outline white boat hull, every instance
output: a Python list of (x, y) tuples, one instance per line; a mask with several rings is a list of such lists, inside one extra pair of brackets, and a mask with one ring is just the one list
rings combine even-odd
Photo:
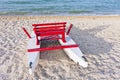
[[(35, 52), (27, 52), (28, 58), (29, 72), (31, 74), (34, 72), (37, 65), (39, 61), (39, 57), (40, 53), (39, 51)], [(31, 37), (28, 42), (28, 49), (36, 48), (40, 48), (40, 45), (36, 45), (36, 37), (34, 33), (34, 31), (31, 35)]]
[[(72, 48), (65, 48), (64, 50), (69, 57), (70, 58), (75, 62), (80, 64), (78, 65), (84, 66), (82, 67), (87, 67), (88, 65), (89, 64), (85, 61), (84, 56), (80, 49), (78, 48), (80, 47), (76, 47)], [(66, 43), (65, 43), (61, 40), (59, 38), (59, 41), (62, 46), (65, 45), (69, 45), (76, 44), (72, 39), (70, 36), (66, 35), (65, 39), (66, 37)]]

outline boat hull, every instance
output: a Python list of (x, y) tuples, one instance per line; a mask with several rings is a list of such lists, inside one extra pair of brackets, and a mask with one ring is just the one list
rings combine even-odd
[[(73, 61), (77, 63), (83, 67), (87, 67), (88, 66), (88, 62), (85, 61), (84, 56), (80, 49), (78, 48), (80, 47), (76, 47), (72, 48), (65, 48), (64, 50), (66, 54), (67, 54), (69, 58), (73, 60)], [(76, 44), (72, 38), (68, 35), (66, 35), (65, 39), (66, 37), (66, 42), (65, 43), (61, 40), (59, 40), (60, 44), (63, 45), (71, 45)]]
[[(27, 52), (28, 58), (29, 72), (31, 75), (35, 70), (36, 66), (38, 65), (39, 59), (40, 51), (36, 51), (38, 52)], [(40, 45), (36, 45), (36, 37), (34, 33), (34, 31), (31, 35), (31, 37), (28, 42), (28, 49), (36, 48), (40, 48)]]

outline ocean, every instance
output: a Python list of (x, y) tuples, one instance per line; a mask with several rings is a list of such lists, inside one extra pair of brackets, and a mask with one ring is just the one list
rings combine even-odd
[(120, 13), (120, 0), (1, 0), (0, 3), (0, 15), (119, 15)]

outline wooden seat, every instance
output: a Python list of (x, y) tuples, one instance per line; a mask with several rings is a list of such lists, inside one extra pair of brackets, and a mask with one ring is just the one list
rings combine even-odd
[[(55, 37), (51, 39), (55, 39), (62, 39), (63, 42), (66, 42), (65, 37), (65, 32), (66, 22), (60, 22), (58, 23), (47, 23), (39, 24), (35, 24), (31, 25), (35, 28), (33, 28), (34, 32), (36, 35), (36, 45), (40, 44), (39, 43), (38, 37), (40, 36), (42, 38), (43, 37), (47, 37), (48, 40), (50, 36), (57, 36), (57, 38), (56, 38)], [(61, 34), (61, 38), (60, 36)]]

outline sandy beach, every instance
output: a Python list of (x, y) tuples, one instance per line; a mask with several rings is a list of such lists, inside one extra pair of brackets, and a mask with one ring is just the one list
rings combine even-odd
[[(0, 80), (120, 80), (120, 16), (0, 16)], [(42, 52), (41, 55), (41, 59), (39, 60), (39, 64), (36, 69), (35, 71), (35, 75), (30, 76), (28, 72), (27, 57), (26, 51), (27, 47), (27, 43), (28, 39), (27, 37), (22, 30), (22, 27), (24, 27), (28, 30), (29, 34), (32, 30), (32, 24), (35, 23), (43, 23), (46, 22), (67, 22), (67, 29), (70, 23), (73, 23), (73, 27), (70, 33), (70, 35), (73, 39), (79, 46), (81, 50), (84, 54), (89, 64), (88, 68), (84, 68), (78, 65), (69, 59), (67, 55), (65, 54), (63, 50), (59, 50)]]

